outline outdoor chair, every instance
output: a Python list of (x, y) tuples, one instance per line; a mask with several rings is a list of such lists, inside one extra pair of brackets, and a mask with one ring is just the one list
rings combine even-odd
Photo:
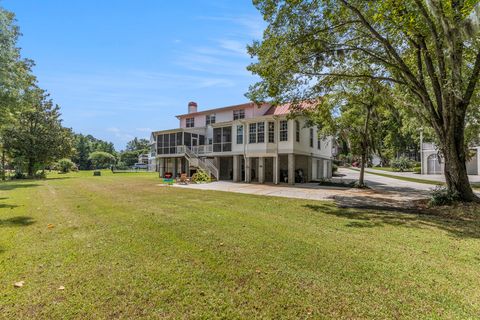
[(188, 184), (189, 182), (189, 180), (186, 174), (184, 173), (183, 172), (180, 176), (179, 181), (179, 183), (184, 184)]

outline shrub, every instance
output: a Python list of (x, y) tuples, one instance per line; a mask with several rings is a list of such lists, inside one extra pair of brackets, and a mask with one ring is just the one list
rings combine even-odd
[(457, 201), (459, 198), (457, 193), (453, 193), (449, 191), (446, 187), (441, 186), (437, 186), (432, 192), (432, 194), (429, 203), (430, 206), (439, 206), (450, 205)]
[(391, 165), (394, 170), (402, 172), (411, 170), (412, 169), (414, 164), (413, 163), (411, 160), (405, 157), (399, 157), (401, 158), (394, 159), (391, 161)]
[(69, 159), (62, 159), (58, 161), (55, 166), (56, 170), (57, 170), (61, 173), (67, 173), (71, 171), (76, 169), (76, 165)]
[(332, 175), (336, 173), (338, 170), (338, 164), (337, 166), (334, 162), (332, 165)]
[(421, 166), (418, 165), (414, 167), (413, 170), (414, 173), (421, 174)]
[(206, 183), (211, 182), (211, 178), (209, 174), (206, 172), (202, 170), (197, 170), (197, 171), (192, 177), (192, 182), (199, 183)]

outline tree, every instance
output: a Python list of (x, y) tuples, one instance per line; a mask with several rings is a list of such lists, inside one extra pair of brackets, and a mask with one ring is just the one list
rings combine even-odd
[(138, 160), (139, 155), (143, 152), (139, 151), (123, 151), (120, 155), (120, 160), (127, 166), (132, 166), (139, 161)]
[(35, 79), (31, 72), (31, 68), (33, 64), (32, 60), (22, 59), (20, 53), (20, 49), (17, 45), (18, 39), (20, 35), (19, 29), (15, 22), (15, 18), (14, 14), (0, 7), (0, 103), (0, 143), (2, 180), (5, 180), (5, 171), (7, 156), (3, 139), (3, 131), (6, 124), (12, 121), (23, 105), (22, 100), (24, 91), (34, 85)]
[(90, 135), (75, 134), (75, 147), (76, 153), (72, 159), (77, 165), (80, 170), (87, 170), (92, 169), (92, 163), (89, 157), (91, 153), (97, 151), (101, 151), (116, 155), (116, 152), (114, 148), (113, 143), (101, 140), (96, 138)]
[(364, 176), (366, 167), (370, 155), (377, 150), (383, 139), (382, 135), (378, 134), (384, 120), (384, 110), (389, 101), (387, 95), (388, 89), (373, 80), (365, 80), (354, 85), (348, 82), (342, 83), (334, 93), (323, 97), (317, 105), (317, 108), (306, 112), (308, 117), (319, 129), (321, 135), (331, 135), (339, 137), (347, 143), (349, 151), (355, 156), (360, 157), (360, 173), (358, 187), (365, 187)]
[[(463, 201), (478, 200), (469, 183), (466, 168), (467, 152), (465, 134), (467, 115), (472, 112), (472, 101), (478, 99), (478, 83), (480, 71), (479, 3), (472, 0), (326, 0), (310, 1), (254, 0), (255, 4), (268, 23), (262, 42), (254, 42), (248, 51), (259, 60), (248, 67), (263, 80), (251, 87), (249, 96), (257, 102), (273, 96), (275, 102), (280, 102), (313, 98), (325, 94), (325, 81), (344, 80), (355, 82), (361, 79), (373, 79), (403, 88), (398, 92), (407, 92), (405, 103), (425, 124), (433, 128), (445, 159), (445, 176), (449, 191)], [(372, 67), (373, 73), (362, 73), (365, 65)]]
[(90, 154), (89, 158), (92, 162), (95, 167), (95, 169), (98, 169), (107, 168), (112, 165), (116, 162), (116, 160), (115, 156), (109, 153), (101, 151), (95, 151)]
[(43, 169), (47, 166), (62, 158), (69, 157), (73, 152), (73, 138), (71, 130), (63, 127), (61, 123), (59, 109), (48, 97), (43, 90), (38, 89), (28, 90), (25, 94), (25, 100), (28, 105), (18, 115), (17, 119), (4, 130), (4, 138), (5, 148), (10, 155), (19, 162), (24, 162), (28, 176), (33, 177), (38, 169)]
[(150, 142), (146, 139), (138, 139), (136, 136), (135, 138), (127, 143), (126, 147), (126, 151), (136, 151), (147, 152), (149, 149)]

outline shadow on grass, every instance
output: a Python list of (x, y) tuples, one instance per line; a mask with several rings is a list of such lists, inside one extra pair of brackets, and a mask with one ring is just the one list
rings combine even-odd
[(13, 205), (2, 203), (0, 203), (0, 209), (4, 208), (8, 209), (12, 209), (18, 207), (18, 205)]
[(7, 191), (22, 188), (27, 188), (40, 186), (40, 184), (35, 183), (15, 182), (3, 182), (1, 183), (0, 184), (0, 190), (3, 191)]
[(5, 219), (0, 219), (0, 227), (23, 226), (28, 226), (36, 222), (33, 218), (26, 216), (16, 216), (18, 217), (14, 217)]
[(387, 211), (380, 208), (344, 208), (328, 205), (309, 205), (304, 205), (304, 207), (316, 212), (336, 216), (347, 220), (346, 227), (357, 228), (375, 228), (382, 227), (386, 225), (420, 229), (435, 228), (446, 231), (453, 236), (463, 238), (480, 238), (480, 213), (467, 216), (461, 216), (455, 217), (446, 212), (438, 212), (430, 210), (403, 210), (400, 208), (389, 207)]

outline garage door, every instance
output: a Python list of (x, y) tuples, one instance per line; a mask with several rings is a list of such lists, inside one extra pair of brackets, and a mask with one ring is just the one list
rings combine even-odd
[(442, 170), (438, 155), (437, 154), (433, 154), (427, 157), (427, 173), (430, 174), (442, 174)]

